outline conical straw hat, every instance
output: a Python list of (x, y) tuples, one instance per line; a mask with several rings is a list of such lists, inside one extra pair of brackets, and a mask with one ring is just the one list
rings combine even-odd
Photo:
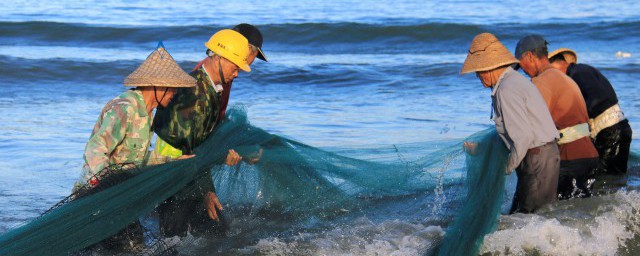
[(492, 33), (481, 33), (474, 38), (472, 42), (460, 74), (464, 74), (472, 72), (482, 71), (486, 71), (510, 64), (520, 63), (497, 38)]
[(555, 56), (559, 54), (562, 54), (563, 57), (567, 63), (577, 63), (577, 53), (574, 51), (568, 48), (559, 48), (548, 54), (548, 58), (550, 59)]
[(145, 86), (168, 87), (194, 87), (196, 83), (195, 79), (189, 75), (179, 66), (165, 49), (163, 45), (159, 44), (158, 48), (147, 57), (147, 58), (134, 72), (127, 76), (124, 82), (124, 86)]

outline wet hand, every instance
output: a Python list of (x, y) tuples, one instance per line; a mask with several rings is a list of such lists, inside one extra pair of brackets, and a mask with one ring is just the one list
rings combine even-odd
[(209, 216), (212, 220), (219, 221), (219, 217), (216, 210), (221, 211), (223, 210), (222, 206), (219, 201), (216, 194), (215, 193), (210, 191), (204, 196), (204, 201), (207, 212)]
[(196, 154), (190, 154), (192, 155), (182, 155), (176, 159), (179, 159), (177, 160), (188, 159), (196, 156), (194, 155)]
[(505, 167), (505, 175), (507, 175), (507, 176), (511, 174), (513, 171), (513, 169), (511, 168)]
[(253, 164), (257, 163), (260, 159), (263, 153), (263, 149), (261, 147), (256, 155), (251, 157), (246, 160), (244, 160), (248, 163), (253, 165)]
[(229, 166), (233, 166), (238, 164), (242, 159), (242, 158), (235, 150), (231, 149), (230, 149), (228, 154), (225, 160), (225, 164)]
[(471, 155), (475, 155), (477, 146), (478, 146), (478, 143), (468, 142), (464, 142), (463, 145), (463, 150), (469, 154)]

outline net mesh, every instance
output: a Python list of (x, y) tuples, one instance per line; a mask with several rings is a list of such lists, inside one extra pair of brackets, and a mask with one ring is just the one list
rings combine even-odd
[[(184, 188), (202, 175), (211, 173), (220, 200), (231, 205), (246, 205), (255, 211), (271, 211), (294, 219), (333, 218), (348, 212), (356, 212), (371, 207), (371, 203), (383, 198), (409, 196), (420, 193), (441, 191), (443, 179), (457, 180), (468, 192), (445, 200), (459, 200), (457, 212), (438, 248), (426, 248), (440, 255), (476, 255), (484, 235), (495, 227), (503, 199), (504, 185), (504, 165), (508, 153), (492, 127), (464, 140), (478, 144), (472, 155), (462, 151), (462, 141), (441, 143), (420, 158), (410, 161), (396, 156), (393, 160), (377, 162), (361, 160), (318, 149), (290, 139), (271, 134), (250, 124), (244, 109), (234, 108), (228, 112), (227, 117), (207, 140), (195, 150), (194, 158), (154, 166), (117, 168), (120, 174), (111, 176), (112, 182), (101, 178), (100, 188), (89, 193), (73, 195), (39, 217), (0, 236), (0, 255), (62, 255), (80, 251), (109, 237), (153, 211), (155, 207)], [(239, 154), (249, 158), (260, 155), (260, 161), (249, 168), (240, 170), (222, 165), (229, 149), (235, 149)], [(161, 253), (171, 246), (155, 245), (151, 254)], [(441, 193), (435, 200), (443, 200), (445, 195)], [(459, 163), (455, 160), (463, 157), (467, 160)]]

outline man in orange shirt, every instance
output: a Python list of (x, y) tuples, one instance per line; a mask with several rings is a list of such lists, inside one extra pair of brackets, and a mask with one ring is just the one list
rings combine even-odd
[(560, 176), (558, 182), (558, 193), (561, 200), (574, 197), (587, 197), (591, 195), (590, 187), (593, 182), (593, 174), (598, 162), (598, 154), (589, 137), (588, 115), (585, 101), (577, 84), (569, 77), (551, 66), (548, 59), (547, 41), (539, 35), (530, 35), (521, 39), (517, 45), (515, 55), (520, 61), (519, 65), (532, 79), (533, 84), (539, 89), (548, 107), (556, 127), (560, 133), (559, 145), (561, 161), (560, 166)]

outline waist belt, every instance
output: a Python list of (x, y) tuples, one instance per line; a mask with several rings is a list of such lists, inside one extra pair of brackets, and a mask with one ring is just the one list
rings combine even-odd
[(589, 120), (589, 125), (591, 129), (590, 137), (595, 139), (597, 135), (600, 131), (604, 129), (612, 126), (626, 119), (618, 104), (616, 104), (606, 110), (595, 118)]
[(584, 137), (588, 137), (590, 134), (589, 129), (589, 125), (586, 123), (582, 123), (576, 125), (559, 130), (560, 136), (560, 138), (557, 143), (560, 144), (564, 144), (572, 142)]

